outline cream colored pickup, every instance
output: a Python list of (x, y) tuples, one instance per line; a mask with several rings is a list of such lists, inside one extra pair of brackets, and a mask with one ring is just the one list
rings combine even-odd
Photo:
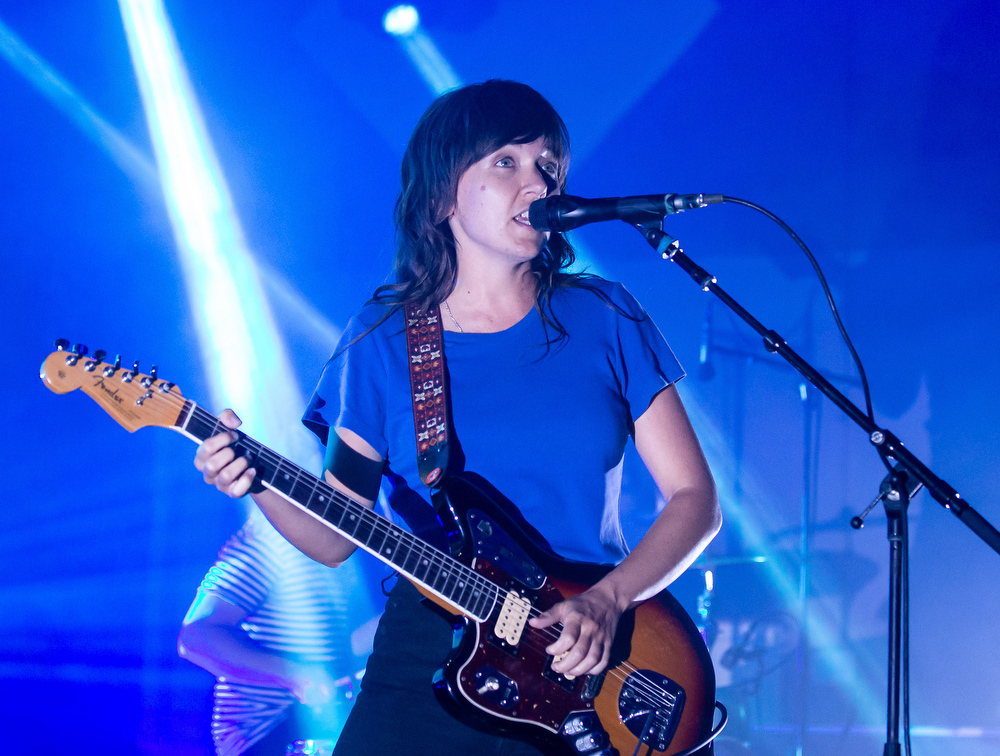
[(512, 645), (517, 645), (521, 637), (524, 628), (530, 615), (531, 605), (529, 601), (511, 590), (506, 596), (494, 629), (495, 636)]

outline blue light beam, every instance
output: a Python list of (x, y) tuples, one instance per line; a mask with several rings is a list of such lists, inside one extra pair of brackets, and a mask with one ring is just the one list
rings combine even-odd
[(383, 27), (387, 33), (396, 38), (432, 92), (437, 96), (462, 86), (462, 81), (431, 38), (421, 27), (418, 12), (412, 5), (401, 5), (388, 10), (383, 19)]

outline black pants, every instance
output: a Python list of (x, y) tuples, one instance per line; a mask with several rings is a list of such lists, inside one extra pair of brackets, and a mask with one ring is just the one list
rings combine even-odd
[(420, 604), (420, 595), (408, 581), (400, 579), (390, 595), (375, 637), (373, 653), (369, 660), (358, 697), (335, 750), (334, 756), (367, 756), (405, 754), (409, 756), (540, 756), (544, 753), (527, 743), (486, 734), (465, 725), (448, 714), (437, 701), (431, 686), (431, 679), (452, 647), (452, 630), (448, 622), (434, 611)]

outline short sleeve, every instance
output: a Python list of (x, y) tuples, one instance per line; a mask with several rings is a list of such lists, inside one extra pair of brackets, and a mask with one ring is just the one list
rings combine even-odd
[(637, 300), (620, 284), (614, 284), (610, 297), (625, 313), (617, 318), (617, 334), (618, 362), (616, 370), (623, 395), (629, 406), (632, 423), (646, 411), (655, 396), (664, 389), (684, 377), (685, 373), (661, 332)]
[(316, 434), (322, 444), (327, 445), (330, 428), (342, 427), (353, 431), (366, 441), (384, 458), (388, 452), (388, 444), (385, 436), (386, 378), (385, 361), (380, 349), (379, 314), (384, 315), (384, 307), (369, 307), (350, 320), (332, 357), (327, 364), (302, 418), (303, 425)]

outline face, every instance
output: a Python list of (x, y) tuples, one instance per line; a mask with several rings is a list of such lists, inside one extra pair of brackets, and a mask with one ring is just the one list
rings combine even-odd
[(548, 236), (532, 228), (528, 221), (528, 208), (532, 202), (558, 191), (549, 187), (557, 187), (558, 163), (544, 140), (540, 138), (532, 143), (506, 145), (470, 166), (459, 179), (455, 203), (448, 220), (461, 257), (468, 261), (474, 256), (484, 255), (517, 264), (535, 258)]

